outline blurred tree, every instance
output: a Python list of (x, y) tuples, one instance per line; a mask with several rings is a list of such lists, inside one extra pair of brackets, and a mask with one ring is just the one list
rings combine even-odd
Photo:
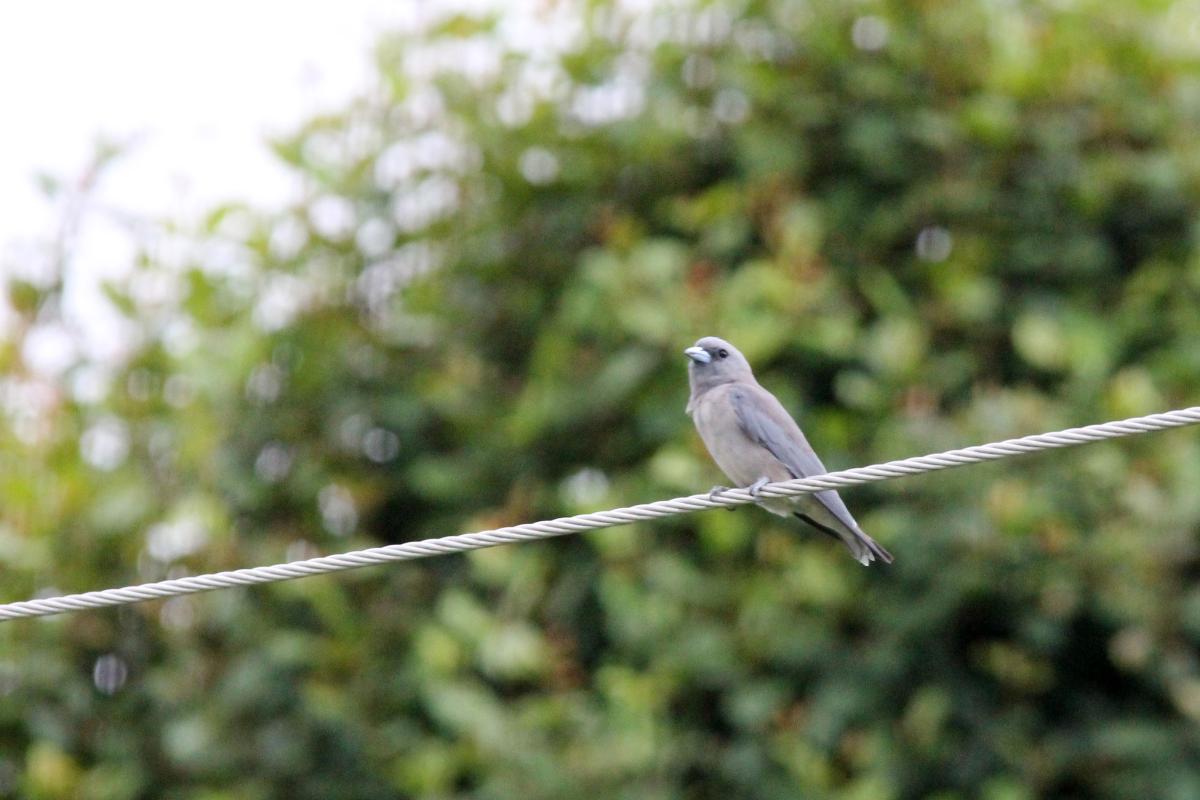
[[(1177, 3), (763, 3), (556, 3), (480, 17), (442, 13), (379, 44), (377, 89), (276, 145), (307, 187), (292, 209), (218, 208), (195, 230), (169, 220), (144, 236), (136, 270), (110, 292), (131, 326), (129, 357), (119, 364), (74, 363), (51, 376), (26, 368), (33, 338), (62, 333), (60, 279), (9, 281), (10, 333), (4, 345), (0, 552), (4, 600), (138, 582), (458, 532), (697, 491), (716, 477), (686, 418), (682, 347), (706, 332), (736, 340), (835, 468), (1191, 403), (1199, 386), (1199, 81), (1195, 7)], [(1194, 434), (1176, 433), (851, 491), (865, 527), (897, 554), (895, 567), (863, 571), (838, 548), (750, 508), (331, 577), (0, 626), (0, 795), (37, 798), (640, 797), (1034, 798), (1200, 796), (1200, 593), (1197, 589), (1200, 453)]]

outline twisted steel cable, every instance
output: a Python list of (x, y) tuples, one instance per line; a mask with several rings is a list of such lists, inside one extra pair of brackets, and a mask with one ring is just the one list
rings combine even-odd
[[(120, 605), (223, 588), (268, 583), (386, 563), (485, 548), (501, 544), (547, 538), (691, 512), (753, 503), (755, 498), (743, 489), (729, 489), (714, 497), (699, 494), (616, 509), (478, 532), (392, 545), (286, 563), (161, 581), (126, 587), (24, 601), (0, 605), (0, 621)], [(1019, 438), (766, 485), (759, 492), (766, 497), (784, 497), (875, 482), (1050, 449), (1054, 449), (1200, 423), (1200, 406), (1179, 410)]]

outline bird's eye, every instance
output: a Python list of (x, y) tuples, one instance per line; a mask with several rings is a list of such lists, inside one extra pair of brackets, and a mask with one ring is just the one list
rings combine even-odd
[(728, 351), (724, 349), (720, 349), (718, 352), (718, 356), (723, 359), (727, 357), (728, 355)]

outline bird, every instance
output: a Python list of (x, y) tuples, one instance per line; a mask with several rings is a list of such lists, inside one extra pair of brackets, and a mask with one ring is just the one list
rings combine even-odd
[[(817, 476), (828, 472), (795, 421), (776, 397), (758, 383), (746, 358), (735, 346), (720, 338), (707, 336), (684, 350), (688, 363), (690, 394), (686, 409), (713, 460), (733, 483), (748, 490), (762, 508), (781, 516), (793, 516), (845, 544), (856, 560), (865, 566), (876, 560), (891, 564), (894, 556), (863, 531), (836, 491), (827, 490), (786, 498), (758, 496), (767, 483)], [(717, 497), (727, 487), (714, 486), (709, 497)]]

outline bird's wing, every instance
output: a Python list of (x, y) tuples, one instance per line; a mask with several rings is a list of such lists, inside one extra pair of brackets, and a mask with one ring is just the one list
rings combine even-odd
[(794, 421), (774, 396), (759, 386), (738, 385), (729, 390), (729, 396), (741, 429), (751, 440), (764, 447), (777, 459), (784, 464), (795, 477), (806, 477), (826, 473), (826, 469)]
[[(760, 386), (737, 385), (728, 392), (740, 427), (747, 437), (767, 450), (797, 478), (810, 477), (826, 473), (826, 469), (795, 422), (775, 397)], [(853, 531), (861, 530), (836, 491), (828, 490), (813, 494), (837, 519)]]

